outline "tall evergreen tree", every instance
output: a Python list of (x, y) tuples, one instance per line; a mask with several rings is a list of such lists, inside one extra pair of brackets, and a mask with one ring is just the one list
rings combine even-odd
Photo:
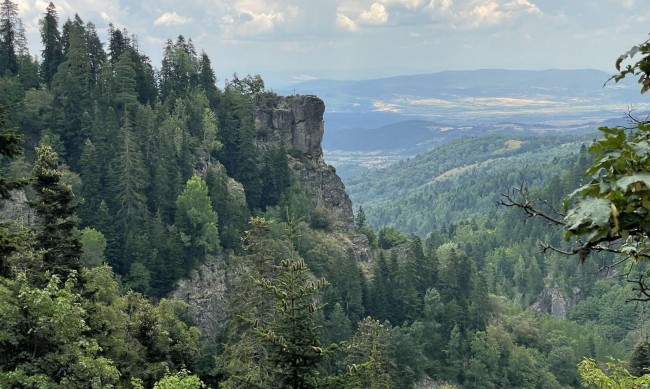
[(119, 58), (117, 62), (114, 66), (114, 75), (115, 73), (114, 85), (115, 101), (118, 112), (125, 112), (129, 109), (134, 108), (138, 103), (136, 91), (136, 74), (131, 56), (129, 51), (125, 51)]
[[(310, 280), (307, 267), (303, 259), (298, 257), (292, 247), (290, 256), (281, 262), (279, 275), (275, 281), (259, 278), (255, 280), (270, 296), (275, 303), (275, 313), (268, 325), (255, 328), (255, 332), (263, 339), (263, 346), (267, 348), (270, 365), (270, 382), (263, 383), (265, 387), (284, 388), (318, 388), (318, 369), (323, 357), (323, 346), (319, 342), (317, 327), (314, 314), (323, 308), (316, 298), (320, 289), (328, 284), (325, 279)], [(291, 224), (288, 224), (288, 241), (292, 242), (294, 238)]]
[(88, 138), (85, 143), (83, 152), (80, 159), (82, 186), (82, 194), (84, 201), (80, 207), (79, 214), (83, 225), (95, 226), (96, 219), (98, 214), (99, 205), (102, 200), (103, 189), (102, 184), (102, 170), (100, 164), (99, 157), (95, 146)]
[(219, 92), (216, 85), (217, 79), (211, 64), (211, 60), (205, 52), (202, 52), (199, 61), (199, 83), (206, 95), (208, 99), (210, 108), (216, 111), (219, 101)]
[(107, 56), (104, 50), (103, 45), (98, 36), (96, 28), (92, 22), (88, 22), (85, 27), (85, 32), (86, 46), (88, 51), (89, 67), (89, 79), (88, 84), (90, 89), (94, 90), (100, 80), (100, 76), (103, 63), (106, 61)]
[(642, 376), (650, 373), (650, 342), (647, 338), (639, 341), (635, 346), (630, 357), (629, 365), (629, 369), (630, 373), (634, 376)]
[(18, 71), (17, 39), (18, 27), (20, 26), (18, 16), (18, 8), (17, 4), (10, 0), (3, 0), (0, 4), (0, 77), (6, 72), (10, 74), (16, 74)]
[(123, 33), (122, 31), (114, 27), (113, 23), (109, 23), (108, 32), (109, 38), (108, 49), (108, 53), (110, 60), (111, 64), (116, 64), (119, 60), (120, 56), (126, 51), (129, 46), (129, 41), (128, 34)]
[(41, 78), (46, 85), (50, 87), (60, 64), (63, 60), (61, 36), (58, 27), (58, 15), (56, 8), (51, 1), (46, 10), (44, 18), (40, 20), (40, 28), (42, 43), (43, 44), (41, 68)]
[(84, 38), (85, 36), (85, 28), (84, 23), (78, 14), (75, 14), (74, 19), (67, 19), (63, 25), (61, 31), (61, 36), (63, 57), (66, 58), (68, 54), (70, 47), (70, 38), (71, 30), (83, 31)]
[(59, 67), (52, 83), (52, 89), (54, 94), (53, 107), (53, 127), (56, 133), (60, 135), (66, 149), (71, 166), (76, 167), (85, 140), (88, 135), (83, 133), (84, 126), (83, 117), (86, 112), (90, 110), (89, 91), (88, 85), (89, 77), (89, 66), (88, 55), (83, 27), (74, 22), (69, 29), (69, 45), (65, 59)]
[[(111, 185), (114, 190), (114, 206), (117, 212), (116, 219), (117, 228), (121, 235), (121, 241), (125, 242), (129, 237), (133, 238), (142, 233), (147, 214), (145, 190), (147, 185), (146, 176), (146, 171), (140, 146), (136, 141), (129, 121), (125, 120), (118, 139), (118, 148), (111, 165)], [(116, 264), (118, 272), (125, 272), (128, 267), (127, 263)], [(129, 258), (120, 258), (125, 261)]]
[(43, 263), (46, 270), (53, 274), (57, 274), (64, 278), (68, 277), (72, 271), (79, 271), (82, 265), (80, 260), (81, 246), (78, 234), (75, 230), (78, 224), (78, 220), (75, 212), (77, 207), (74, 203), (74, 196), (71, 187), (61, 182), (62, 174), (58, 167), (58, 155), (50, 146), (37, 148), (37, 158), (33, 171), (33, 187), (36, 192), (36, 199), (32, 202), (40, 225), (37, 229), (37, 248), (44, 250)]

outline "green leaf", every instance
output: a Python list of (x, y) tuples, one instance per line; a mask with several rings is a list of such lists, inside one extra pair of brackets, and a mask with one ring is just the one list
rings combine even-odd
[(600, 227), (608, 225), (609, 223), (611, 211), (610, 201), (605, 199), (597, 198), (585, 198), (578, 203), (577, 206), (570, 210), (568, 214), (566, 215), (565, 220), (569, 226), (568, 230), (572, 232), (578, 232), (585, 229), (590, 230), (596, 227)]
[(629, 186), (638, 182), (642, 183), (648, 188), (650, 188), (650, 173), (639, 173), (628, 176), (624, 176), (616, 181), (616, 186), (624, 191), (628, 190)]

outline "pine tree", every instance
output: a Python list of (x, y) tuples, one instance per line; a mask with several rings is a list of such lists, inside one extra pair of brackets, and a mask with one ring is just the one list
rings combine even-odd
[(73, 29), (83, 33), (85, 38), (85, 30), (84, 23), (78, 14), (75, 14), (74, 21), (68, 18), (62, 27), (61, 34), (62, 48), (63, 58), (67, 57), (69, 52), (70, 46), (70, 36)]
[(129, 51), (127, 49), (120, 57), (114, 67), (115, 80), (114, 85), (115, 101), (118, 112), (124, 112), (135, 107), (138, 103), (136, 91), (136, 82), (135, 77), (136, 75), (133, 62)]
[(124, 34), (121, 30), (115, 28), (113, 24), (109, 22), (108, 33), (109, 37), (108, 50), (108, 55), (110, 59), (111, 64), (116, 64), (121, 56), (127, 49), (129, 45), (129, 41), (128, 34)]
[(264, 165), (260, 174), (262, 179), (261, 207), (273, 206), (278, 204), (281, 198), (286, 195), (288, 189), (291, 183), (291, 172), (288, 165), (288, 159), (284, 145), (283, 143), (278, 146), (271, 146), (266, 152), (264, 158)]
[[(114, 191), (113, 199), (117, 213), (115, 222), (120, 233), (120, 240), (125, 243), (129, 237), (134, 237), (142, 233), (147, 214), (145, 190), (147, 186), (145, 167), (140, 146), (136, 141), (130, 123), (126, 119), (118, 139), (118, 148), (111, 165), (111, 186)], [(116, 264), (118, 272), (125, 272), (128, 267), (128, 263)], [(129, 260), (124, 256), (121, 261)]]
[(220, 251), (217, 223), (217, 215), (212, 208), (207, 186), (201, 178), (195, 175), (187, 181), (185, 188), (176, 201), (176, 212), (175, 225), (178, 229), (185, 247), (185, 269), (192, 269), (195, 264), (204, 262), (210, 256), (216, 255)]
[(33, 187), (36, 192), (36, 198), (32, 203), (39, 221), (39, 226), (37, 230), (37, 248), (44, 250), (43, 259), (45, 270), (51, 274), (57, 274), (65, 279), (74, 271), (78, 272), (81, 268), (80, 254), (81, 250), (81, 244), (78, 235), (75, 231), (78, 221), (75, 213), (77, 206), (74, 202), (74, 194), (69, 186), (61, 182), (62, 173), (58, 168), (58, 155), (50, 146), (37, 148), (37, 158), (33, 171)]
[(6, 72), (13, 75), (18, 73), (17, 37), (19, 24), (18, 13), (18, 6), (12, 0), (3, 0), (0, 4), (0, 77)]
[(650, 342), (647, 338), (639, 341), (635, 346), (630, 356), (629, 367), (630, 373), (634, 376), (641, 376), (646, 374), (650, 374)]
[(383, 321), (388, 319), (389, 317), (390, 304), (392, 300), (392, 292), (390, 282), (391, 273), (384, 254), (381, 250), (373, 271), (373, 276), (371, 288), (370, 303), (369, 312), (371, 316)]
[[(324, 348), (319, 341), (315, 313), (322, 309), (322, 305), (315, 300), (319, 290), (329, 283), (324, 279), (314, 280), (309, 277), (308, 269), (303, 259), (297, 256), (292, 246), (289, 257), (283, 260), (280, 265), (280, 272), (275, 280), (255, 278), (255, 282), (263, 288), (275, 302), (275, 313), (267, 326), (260, 326), (253, 329), (262, 339), (268, 353), (268, 359), (270, 363), (270, 381), (264, 386), (278, 388), (313, 388), (317, 387), (319, 365), (322, 361)], [(292, 223), (290, 221), (287, 225), (287, 242), (292, 242), (295, 237)]]
[(350, 341), (346, 349), (346, 355), (345, 362), (354, 374), (350, 378), (358, 380), (358, 386), (353, 386), (362, 388), (375, 389), (393, 388), (395, 385), (391, 376), (395, 370), (395, 360), (394, 349), (391, 343), (389, 329), (378, 321), (370, 317), (368, 317), (360, 321), (356, 332)]
[(20, 145), (23, 140), (23, 136), (17, 133), (15, 128), (7, 128), (5, 108), (0, 105), (0, 162), (4, 163), (0, 167), (0, 200), (5, 200), (10, 198), (10, 191), (12, 190), (19, 189), (26, 184), (24, 181), (15, 180), (5, 177), (5, 168), (4, 164), (8, 160), (22, 155), (23, 149)]
[(238, 193), (229, 186), (229, 180), (231, 180), (227, 175), (224, 168), (221, 164), (217, 163), (209, 167), (206, 172), (205, 179), (212, 202), (212, 206), (219, 216), (219, 234), (221, 245), (225, 248), (235, 249), (241, 247), (241, 239), (251, 214), (246, 206), (244, 195), (238, 198)]
[(206, 53), (202, 51), (199, 61), (199, 84), (205, 93), (209, 102), (209, 106), (213, 111), (217, 108), (219, 101), (219, 92), (216, 85), (217, 80), (213, 69), (212, 68), (210, 59)]
[(82, 194), (84, 201), (80, 207), (79, 214), (83, 225), (89, 225), (94, 226), (98, 212), (99, 204), (102, 200), (103, 189), (102, 182), (102, 171), (97, 151), (94, 144), (87, 138), (80, 161), (82, 184)]
[(65, 59), (59, 67), (52, 83), (52, 88), (54, 96), (53, 105), (54, 130), (63, 140), (71, 166), (76, 168), (85, 139), (89, 134), (83, 134), (84, 125), (83, 117), (86, 112), (90, 111), (89, 90), (88, 86), (89, 74), (89, 63), (83, 27), (73, 22), (69, 32), (69, 45)]
[(355, 220), (355, 224), (358, 230), (361, 230), (366, 224), (366, 217), (365, 212), (362, 207), (363, 206), (359, 206)]
[(89, 71), (88, 73), (89, 77), (88, 84), (90, 89), (94, 91), (97, 85), (100, 81), (100, 76), (103, 64), (106, 60), (107, 56), (104, 50), (103, 45), (98, 36), (96, 28), (92, 22), (87, 22), (85, 29), (85, 34), (86, 46), (88, 51), (89, 67)]
[(63, 60), (61, 36), (58, 27), (58, 14), (53, 3), (50, 2), (46, 10), (45, 16), (40, 22), (40, 29), (43, 46), (41, 68), (41, 77), (46, 86), (50, 87), (60, 64)]

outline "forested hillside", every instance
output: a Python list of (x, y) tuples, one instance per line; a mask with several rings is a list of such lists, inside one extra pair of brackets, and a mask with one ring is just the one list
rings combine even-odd
[[(416, 157), (401, 161), (388, 167), (346, 180), (346, 189), (355, 204), (364, 208), (368, 223), (378, 228), (385, 226), (394, 226), (406, 231), (418, 233), (422, 236), (435, 227), (472, 219), (481, 219), (488, 215), (493, 216), (500, 211), (495, 207), (501, 192), (524, 183), (530, 187), (541, 188), (553, 178), (559, 177), (574, 169), (574, 174), (567, 178), (577, 187), (580, 182), (580, 168), (585, 169), (586, 147), (594, 137), (594, 133), (587, 135), (565, 135), (549, 134), (537, 136), (495, 135), (467, 137), (452, 141)], [(576, 160), (581, 159), (579, 166), (575, 167)], [(561, 192), (556, 197), (565, 195)]]
[[(401, 177), (366, 185), (368, 209), (353, 216), (351, 203), (334, 168), (323, 163), (322, 147), (324, 102), (315, 96), (279, 96), (266, 90), (261, 76), (232, 77), (223, 88), (217, 88), (213, 62), (182, 35), (166, 43), (160, 66), (153, 64), (127, 30), (110, 24), (105, 42), (94, 25), (78, 16), (60, 23), (55, 4), (50, 4), (41, 19), (42, 52), (29, 54), (16, 2), (3, 0), (0, 7), (0, 370), (0, 387), (5, 388), (464, 388), (567, 388), (581, 385), (576, 365), (583, 359), (630, 358), (636, 375), (649, 365), (642, 352), (647, 349), (647, 309), (625, 299), (636, 296), (623, 281), (644, 270), (603, 272), (616, 258), (601, 252), (582, 265), (557, 253), (540, 255), (538, 239), (559, 245), (564, 232), (534, 219), (525, 225), (514, 210), (493, 205), (497, 190), (524, 181), (552, 205), (576, 187), (590, 160), (576, 137), (490, 137), (449, 144), (449, 154), (428, 154), (390, 169), (409, 168)], [(376, 230), (382, 212), (396, 222), (403, 214), (405, 232), (389, 225)], [(392, 195), (402, 199), (404, 209), (393, 208)], [(430, 187), (437, 191), (428, 199), (418, 190)], [(421, 211), (428, 202), (436, 215)]]

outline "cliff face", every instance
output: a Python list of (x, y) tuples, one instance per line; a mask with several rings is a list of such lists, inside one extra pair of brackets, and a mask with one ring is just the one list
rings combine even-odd
[(325, 109), (325, 104), (321, 99), (315, 96), (292, 96), (284, 97), (269, 93), (255, 95), (254, 104), (255, 127), (258, 135), (258, 141), (264, 148), (264, 144), (283, 141), (288, 150), (298, 151), (308, 159), (324, 165), (321, 144), (324, 132), (323, 116)]
[(335, 174), (335, 169), (324, 162), (321, 144), (324, 131), (323, 115), (325, 110), (325, 103), (317, 96), (305, 95), (283, 97), (270, 93), (256, 95), (254, 102), (254, 115), (258, 146), (264, 149), (270, 145), (283, 142), (290, 156), (290, 166), (296, 173), (305, 187), (309, 189), (313, 209), (321, 208), (333, 216), (333, 227), (338, 230), (349, 231), (354, 229), (352, 204), (339, 177)]

